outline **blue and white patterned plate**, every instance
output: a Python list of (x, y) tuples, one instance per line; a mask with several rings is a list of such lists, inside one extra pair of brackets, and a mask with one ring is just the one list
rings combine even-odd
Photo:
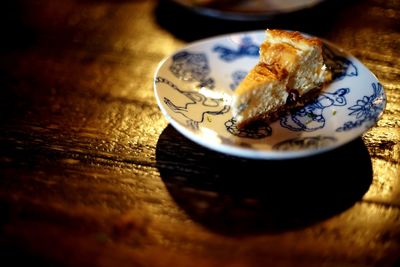
[(325, 88), (316, 100), (303, 108), (271, 124), (265, 124), (256, 129), (248, 130), (238, 129), (232, 114), (231, 103), (233, 92), (240, 81), (258, 61), (259, 47), (265, 36), (264, 31), (254, 31), (220, 36), (192, 43), (162, 61), (158, 67), (154, 79), (155, 94), (159, 107), (170, 123), (180, 132), (191, 140), (211, 149), (236, 156), (261, 159), (283, 159), (307, 156), (333, 149), (351, 141), (361, 135), (375, 124), (382, 114), (386, 104), (386, 97), (382, 86), (372, 72), (355, 58), (329, 42), (324, 41), (324, 47), (327, 63), (332, 69), (334, 78), (331, 84)]

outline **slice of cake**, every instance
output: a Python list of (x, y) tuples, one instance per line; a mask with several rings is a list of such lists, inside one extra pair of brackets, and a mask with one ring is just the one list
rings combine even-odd
[(233, 104), (233, 111), (239, 127), (243, 127), (252, 122), (261, 120), (265, 120), (269, 122), (276, 120), (282, 112), (299, 105), (303, 105), (306, 101), (316, 95), (321, 88), (323, 84), (330, 80), (331, 76), (324, 63), (322, 52), (322, 42), (316, 38), (309, 38), (302, 35), (298, 32), (291, 32), (279, 30), (266, 30), (266, 36), (265, 40), (260, 47), (260, 56), (259, 63), (252, 69), (235, 90)]

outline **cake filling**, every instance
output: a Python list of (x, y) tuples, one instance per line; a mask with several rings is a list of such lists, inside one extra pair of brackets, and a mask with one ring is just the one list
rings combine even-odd
[(322, 44), (320, 40), (316, 38), (308, 38), (297, 32), (292, 32), (277, 30), (267, 30), (265, 39), (260, 48), (260, 56), (258, 64), (257, 63), (235, 90), (233, 106), (233, 111), (239, 127), (243, 127), (256, 120), (265, 120), (269, 122), (278, 119), (281, 114), (288, 109), (302, 105), (318, 92), (324, 84), (329, 81), (331, 76), (323, 62), (322, 49)]

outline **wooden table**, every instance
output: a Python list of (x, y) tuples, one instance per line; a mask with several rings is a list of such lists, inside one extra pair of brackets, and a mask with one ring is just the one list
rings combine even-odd
[[(269, 20), (249, 22), (227, 21), (204, 17), (165, 1), (77, 0), (6, 1), (0, 10), (0, 212), (0, 266), (206, 266), (400, 266), (400, 2), (382, 0), (350, 1), (340, 4), (336, 1), (328, 1), (315, 8)], [(188, 42), (223, 33), (267, 28), (281, 28), (299, 30), (328, 39), (351, 52), (376, 74), (384, 87), (388, 101), (384, 115), (375, 127), (350, 144), (319, 156), (287, 161), (255, 161), (231, 157), (202, 148), (182, 136), (162, 116), (153, 94), (153, 74), (159, 61)]]

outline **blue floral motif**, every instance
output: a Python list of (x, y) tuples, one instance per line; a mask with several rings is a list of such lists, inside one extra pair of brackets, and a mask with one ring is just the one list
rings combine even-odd
[(327, 108), (334, 106), (343, 106), (347, 104), (346, 100), (345, 95), (350, 92), (350, 88), (341, 88), (332, 93), (324, 92), (319, 95), (318, 98), (309, 104), (298, 110), (296, 110), (289, 115), (281, 118), (280, 123), (281, 126), (293, 131), (305, 131), (310, 132), (315, 131), (324, 127), (325, 125), (325, 119), (323, 115), (323, 111)]
[(369, 96), (365, 96), (360, 99), (356, 101), (356, 104), (348, 108), (351, 112), (347, 115), (351, 116), (355, 116), (355, 120), (346, 122), (343, 126), (336, 129), (337, 132), (347, 131), (360, 126), (365, 123), (367, 123), (367, 128), (377, 121), (384, 109), (385, 103), (385, 97), (381, 83), (372, 83), (373, 94)]
[(267, 124), (263, 123), (264, 124), (259, 124), (248, 127), (242, 129), (237, 127), (237, 122), (234, 117), (224, 123), (225, 126), (227, 131), (233, 135), (240, 137), (243, 137), (255, 139), (259, 139), (271, 136), (272, 132), (272, 131), (271, 127)]
[(170, 98), (164, 97), (163, 102), (175, 113), (180, 114), (186, 118), (186, 125), (194, 130), (198, 130), (198, 125), (203, 122), (207, 114), (210, 115), (220, 115), (225, 113), (230, 110), (230, 105), (224, 105), (222, 99), (216, 99), (207, 97), (200, 93), (195, 91), (184, 91), (178, 88), (175, 84), (168, 80), (164, 78), (160, 77), (156, 77), (155, 83), (163, 83), (169, 86), (169, 88), (173, 90), (180, 95), (187, 101), (182, 105), (178, 105), (174, 103)]
[(252, 37), (246, 36), (241, 39), (241, 40), (239, 44), (239, 48), (236, 50), (231, 49), (231, 48), (219, 45), (216, 45), (213, 49), (213, 51), (219, 53), (219, 58), (227, 62), (230, 62), (244, 56), (257, 57), (259, 56), (259, 45), (253, 43)]
[(345, 56), (341, 55), (342, 54), (338, 51), (332, 48), (325, 45), (324, 45), (323, 49), (325, 62), (327, 66), (330, 70), (332, 73), (333, 78), (332, 76), (333, 81), (341, 80), (346, 77), (349, 77), (358, 76), (358, 70), (356, 66)]
[(247, 72), (246, 71), (238, 70), (234, 72), (233, 72), (231, 76), (232, 78), (232, 83), (230, 85), (230, 89), (235, 90), (236, 88), (239, 84), (245, 77), (247, 74)]
[(298, 137), (291, 139), (285, 140), (274, 145), (273, 147), (274, 149), (286, 151), (291, 150), (315, 149), (321, 148), (329, 146), (337, 141), (338, 140), (334, 137), (328, 136), (313, 136), (309, 137)]
[(210, 89), (213, 89), (215, 85), (214, 79), (208, 77), (211, 71), (209, 65), (206, 55), (203, 53), (193, 53), (186, 51), (182, 51), (172, 56), (172, 63), (170, 67), (170, 71), (178, 78), (185, 81), (192, 82), (199, 82), (198, 87), (206, 87)]

